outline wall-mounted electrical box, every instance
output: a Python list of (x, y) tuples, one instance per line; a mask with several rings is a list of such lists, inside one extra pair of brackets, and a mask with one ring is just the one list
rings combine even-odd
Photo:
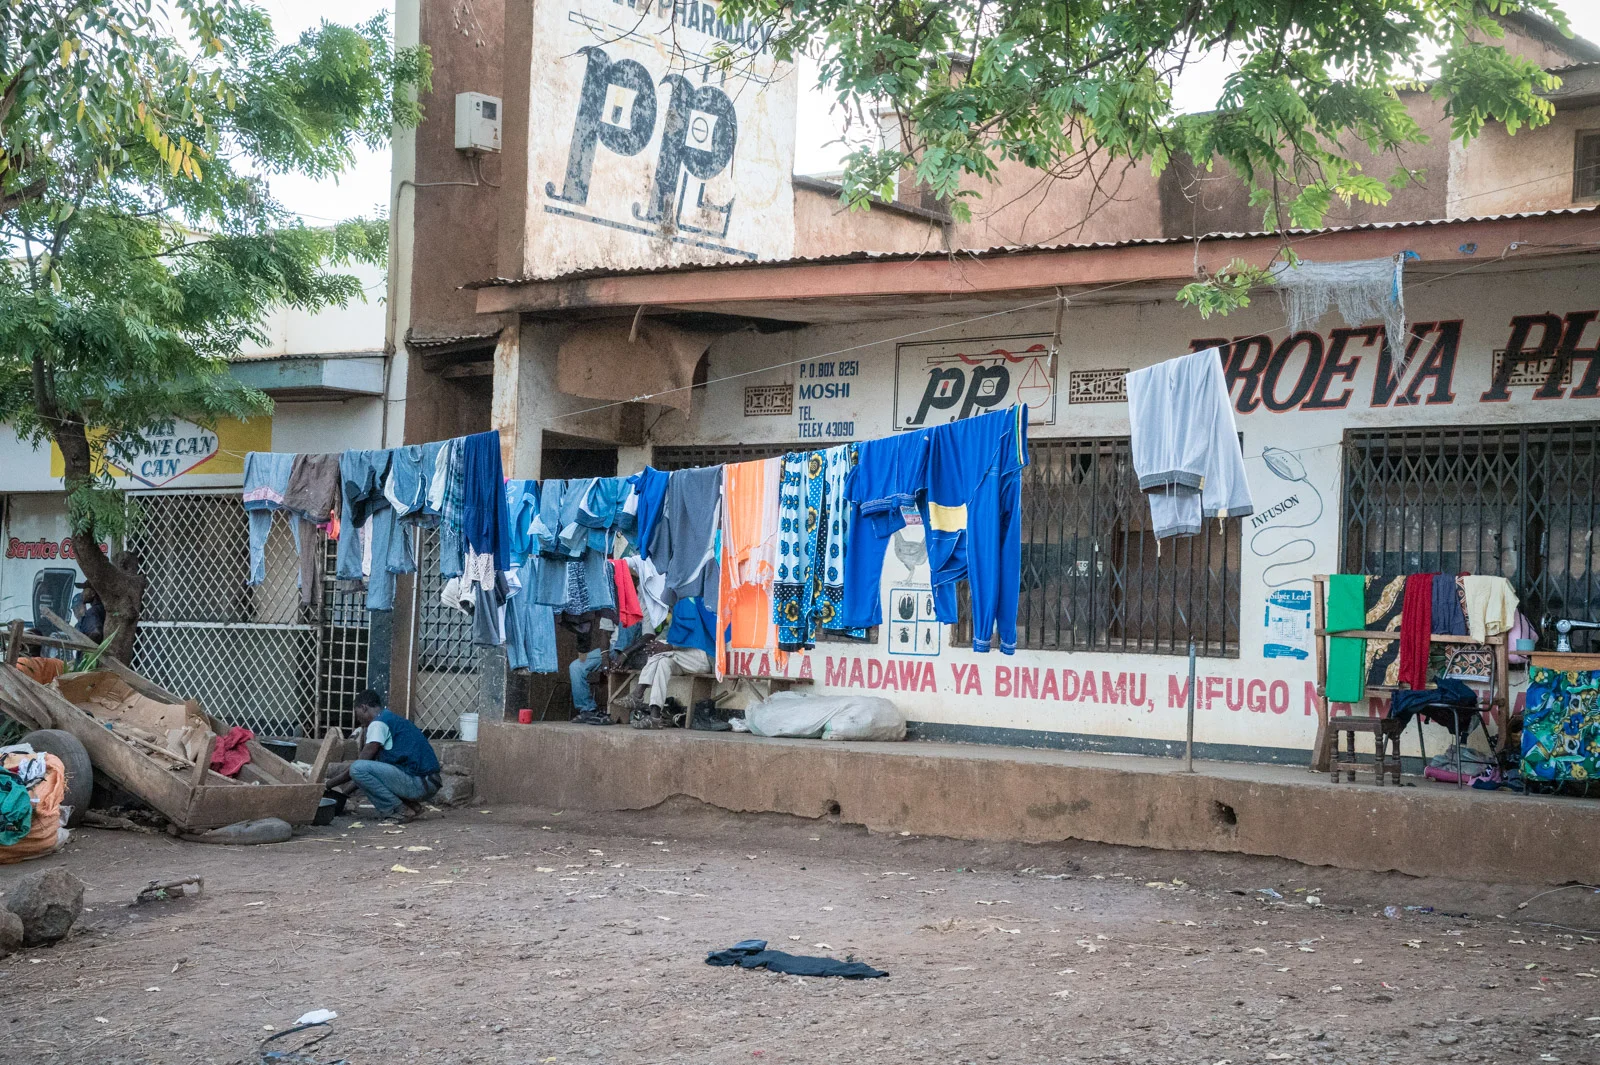
[(477, 152), (501, 152), (501, 98), (473, 92), (457, 93), (455, 100), (455, 149)]

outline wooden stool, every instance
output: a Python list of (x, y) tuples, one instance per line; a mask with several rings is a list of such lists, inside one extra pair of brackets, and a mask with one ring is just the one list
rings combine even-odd
[[(1385, 772), (1391, 773), (1393, 785), (1399, 785), (1401, 772), (1400, 745), (1401, 728), (1388, 719), (1368, 716), (1336, 716), (1330, 718), (1328, 726), (1329, 760), (1331, 781), (1338, 783), (1341, 768), (1347, 772), (1347, 782), (1355, 782), (1355, 769), (1364, 768), (1355, 750), (1355, 736), (1358, 731), (1374, 735), (1375, 751), (1373, 765), (1376, 785), (1383, 786)], [(1346, 750), (1342, 757), (1339, 749), (1339, 735), (1344, 733)]]

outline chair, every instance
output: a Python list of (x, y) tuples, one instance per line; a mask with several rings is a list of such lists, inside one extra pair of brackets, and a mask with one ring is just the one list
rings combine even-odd
[[(1361, 715), (1331, 716), (1328, 723), (1330, 779), (1337, 784), (1341, 768), (1346, 772), (1348, 782), (1354, 782), (1356, 769), (1365, 767), (1355, 749), (1355, 737), (1358, 732), (1370, 733), (1374, 736), (1375, 750), (1373, 764), (1376, 786), (1383, 786), (1385, 772), (1390, 774), (1394, 785), (1399, 786), (1401, 773), (1400, 740), (1403, 728), (1386, 718)], [(1342, 755), (1339, 749), (1339, 734), (1344, 733), (1346, 751)]]

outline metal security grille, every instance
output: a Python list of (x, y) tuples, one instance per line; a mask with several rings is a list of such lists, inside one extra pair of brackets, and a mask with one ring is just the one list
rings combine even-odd
[[(1239, 654), (1240, 523), (1207, 521), (1198, 536), (1166, 540), (1159, 549), (1149, 527), (1150, 511), (1132, 466), (1129, 437), (1029, 441), (1030, 463), (1022, 475), (1022, 557), (1017, 646), (1035, 649), (1183, 654), (1192, 636), (1201, 655), (1234, 657)], [(957, 645), (970, 642), (970, 621), (963, 601), (962, 622), (954, 634)]]
[(1343, 514), (1343, 553), (1346, 571), (1388, 575), (1416, 572), (1475, 573), (1508, 577), (1545, 643), (1554, 644), (1550, 622), (1557, 618), (1600, 619), (1600, 588), (1596, 579), (1594, 534), (1600, 511), (1600, 422), (1567, 425), (1370, 430), (1346, 432)]
[(752, 444), (685, 446), (658, 446), (653, 449), (651, 465), (658, 470), (668, 471), (705, 466), (751, 461), (780, 456), (786, 453), (815, 449), (802, 444)]
[(299, 606), (296, 551), (287, 521), (275, 515), (265, 549), (266, 581), (250, 587), (247, 521), (236, 490), (213, 493), (150, 493), (130, 496), (129, 506), (137, 511), (135, 530), (126, 545), (140, 556), (142, 570), (149, 580), (132, 666), (165, 688), (198, 700), (206, 709), (231, 724), (243, 725), (262, 735), (317, 735), (327, 724), (347, 724), (349, 702), (366, 680), (366, 612), (361, 594), (338, 593), (332, 585), (332, 544), (325, 559), (327, 579), (320, 611)]
[(472, 641), (472, 619), (440, 601), (444, 580), (439, 573), (439, 530), (423, 528), (420, 541), (415, 666), (412, 682), (410, 718), (433, 736), (456, 734), (461, 713), (477, 710), (480, 687), (479, 651)]

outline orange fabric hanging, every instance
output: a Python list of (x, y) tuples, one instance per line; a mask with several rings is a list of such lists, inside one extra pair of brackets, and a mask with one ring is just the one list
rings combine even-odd
[(726, 673), (728, 647), (769, 650), (776, 646), (776, 634), (771, 617), (772, 545), (775, 541), (776, 526), (769, 514), (769, 494), (775, 498), (778, 484), (774, 460), (758, 460), (724, 466), (723, 496), (722, 560), (717, 609), (718, 627), (716, 674), (720, 680)]

